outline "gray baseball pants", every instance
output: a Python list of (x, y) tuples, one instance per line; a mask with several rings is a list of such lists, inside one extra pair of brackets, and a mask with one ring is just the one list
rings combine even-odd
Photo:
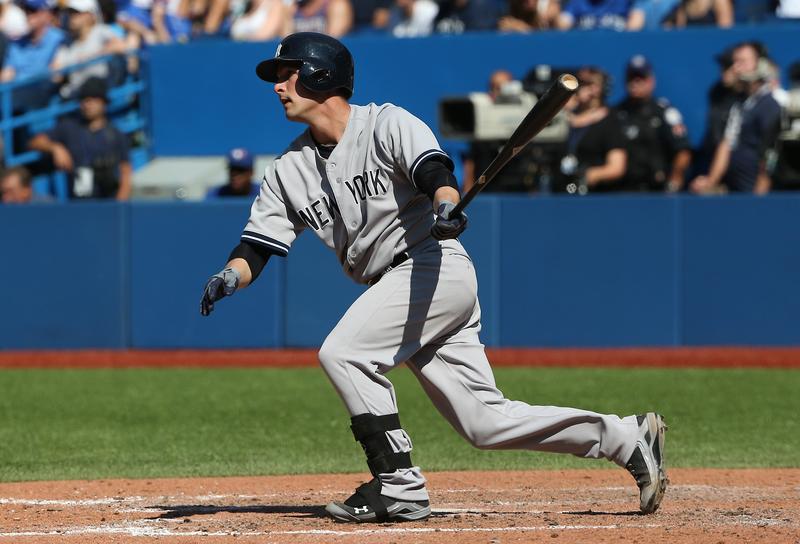
[[(459, 242), (452, 240), (439, 243), (432, 241), (411, 251), (411, 258), (389, 272), (355, 301), (323, 343), (319, 353), (321, 365), (344, 402), (351, 416), (361, 414), (386, 415), (398, 412), (394, 389), (385, 373), (406, 361), (435, 406), (460, 435), (476, 447), (484, 449), (522, 449), (571, 454), (588, 458), (606, 458), (622, 466), (632, 454), (639, 433), (635, 415), (622, 418), (579, 409), (534, 405), (507, 399), (496, 386), (492, 370), (479, 339), (480, 315), (475, 272), (471, 260)], [(428, 500), (425, 480), (418, 466), (380, 475), (383, 495), (404, 500)], [(401, 430), (387, 432), (387, 437), (397, 453), (411, 451), (411, 439)]]

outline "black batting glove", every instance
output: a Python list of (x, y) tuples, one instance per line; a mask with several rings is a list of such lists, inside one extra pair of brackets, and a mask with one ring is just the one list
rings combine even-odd
[(456, 238), (466, 229), (468, 220), (467, 215), (462, 212), (451, 218), (451, 213), (456, 204), (448, 201), (442, 201), (438, 208), (436, 221), (431, 228), (431, 235), (438, 240), (452, 239)]
[(225, 269), (209, 278), (204, 289), (203, 295), (201, 299), (200, 308), (201, 315), (207, 316), (213, 311), (215, 302), (226, 296), (230, 296), (237, 290), (241, 276), (237, 270), (230, 268)]

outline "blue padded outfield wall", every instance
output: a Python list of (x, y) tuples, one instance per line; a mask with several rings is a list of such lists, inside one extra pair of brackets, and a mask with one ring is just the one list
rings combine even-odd
[[(392, 102), (409, 110), (437, 129), (437, 106), (441, 98), (485, 90), (490, 72), (504, 67), (521, 79), (534, 65), (577, 66), (593, 63), (609, 71), (614, 79), (612, 103), (622, 97), (625, 63), (634, 53), (646, 54), (654, 64), (657, 80), (657, 94), (668, 98), (683, 112), (692, 142), (698, 144), (704, 129), (707, 91), (720, 73), (713, 57), (729, 45), (744, 40), (761, 39), (784, 72), (791, 62), (800, 60), (800, 22), (719, 30), (711, 28), (627, 33), (588, 31), (511, 34), (483, 33), (410, 39), (358, 36), (345, 38), (345, 42), (352, 50), (357, 64), (354, 103)], [(152, 142), (155, 155), (222, 155), (234, 146), (244, 146), (259, 154), (280, 153), (303, 127), (287, 121), (271, 86), (255, 77), (256, 63), (275, 54), (277, 42), (238, 43), (209, 40), (184, 45), (151, 47), (149, 63)], [(449, 150), (452, 142), (442, 142)]]
[[(484, 317), (482, 339), (489, 346), (565, 346), (800, 345), (800, 194), (706, 198), (653, 196), (527, 197), (481, 195), (470, 208), (470, 226), (462, 240), (476, 262)], [(0, 349), (103, 348), (205, 348), (318, 346), (362, 288), (344, 277), (335, 258), (311, 233), (302, 234), (286, 259), (273, 258), (254, 286), (220, 302), (210, 318), (199, 316), (199, 301), (206, 278), (222, 267), (248, 215), (249, 201), (200, 203), (79, 203), (63, 206), (3, 207), (0, 211), (0, 286)]]

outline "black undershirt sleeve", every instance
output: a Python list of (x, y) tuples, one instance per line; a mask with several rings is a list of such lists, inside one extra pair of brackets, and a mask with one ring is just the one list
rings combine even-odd
[(229, 256), (228, 261), (237, 258), (242, 258), (247, 262), (252, 274), (251, 284), (257, 278), (265, 266), (270, 257), (277, 254), (264, 246), (259, 244), (252, 243), (245, 241), (241, 241), (239, 245), (235, 247)]
[(458, 183), (449, 166), (445, 161), (450, 159), (440, 155), (435, 155), (425, 160), (416, 167), (413, 183), (432, 200), (437, 189), (447, 186), (459, 190)]

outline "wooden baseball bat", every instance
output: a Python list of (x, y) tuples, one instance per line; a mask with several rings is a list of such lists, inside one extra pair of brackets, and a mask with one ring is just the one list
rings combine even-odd
[(496, 177), (500, 170), (524, 148), (561, 110), (576, 91), (579, 85), (576, 77), (570, 74), (563, 74), (557, 80), (540, 98), (515, 130), (501, 150), (467, 193), (466, 192), (450, 214), (452, 216), (460, 213), (481, 190)]

